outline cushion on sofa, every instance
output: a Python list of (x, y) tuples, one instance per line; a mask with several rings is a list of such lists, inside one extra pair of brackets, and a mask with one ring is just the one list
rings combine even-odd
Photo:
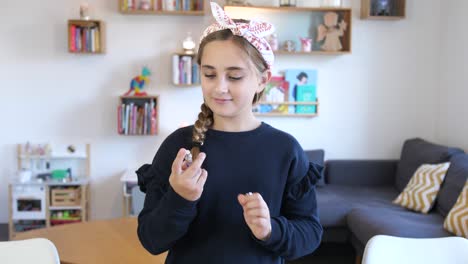
[(455, 148), (434, 144), (419, 138), (406, 140), (403, 146), (400, 160), (398, 164), (396, 176), (396, 186), (399, 191), (402, 191), (408, 183), (411, 178), (418, 167), (423, 164), (434, 164), (446, 162), (455, 154), (459, 153), (463, 153), (463, 150)]
[(442, 185), (439, 193), (437, 197), (436, 205), (436, 209), (445, 217), (451, 209), (455, 203), (460, 193), (463, 188), (464, 184), (468, 178), (468, 154), (458, 154), (451, 157), (450, 162), (451, 164), (448, 171), (445, 179)]
[(467, 180), (462, 191), (459, 196), (455, 204), (448, 214), (444, 222), (444, 228), (448, 231), (462, 237), (468, 238), (468, 180)]
[[(310, 162), (312, 162), (321, 166), (324, 166), (324, 150), (322, 149), (318, 149), (314, 150), (308, 150), (304, 151), (308, 157)], [(321, 186), (325, 185), (324, 172), (324, 170), (322, 170), (322, 176), (317, 183), (317, 186)]]
[(423, 164), (418, 168), (403, 191), (398, 196), (393, 202), (394, 203), (408, 209), (419, 212), (428, 213), (432, 208), (434, 204), (441, 185), (444, 179), (451, 162), (444, 162), (446, 163), (434, 164)]
[(370, 238), (376, 235), (382, 234), (402, 237), (421, 238), (442, 237), (453, 236), (443, 228), (443, 224), (444, 218), (436, 212), (425, 214), (409, 211), (400, 207), (394, 208), (362, 208), (354, 209), (347, 215), (347, 223), (352, 233), (359, 241), (364, 246)]

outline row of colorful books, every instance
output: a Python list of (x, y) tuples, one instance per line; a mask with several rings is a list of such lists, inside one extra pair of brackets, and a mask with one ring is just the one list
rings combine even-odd
[(100, 37), (100, 31), (98, 27), (84, 27), (77, 25), (71, 25), (69, 28), (70, 32), (69, 37), (70, 35), (70, 42), (69, 40), (70, 45), (69, 49), (73, 52), (99, 52), (101, 48)]
[(147, 10), (168, 11), (198, 11), (203, 10), (203, 0), (123, 0), (122, 5), (122, 10)]
[(152, 102), (145, 102), (144, 105), (139, 105), (132, 102), (126, 104), (122, 104), (118, 106), (118, 133), (126, 135), (153, 135), (157, 133), (157, 126), (155, 102), (151, 101)]
[(191, 56), (177, 55), (173, 55), (172, 60), (172, 69), (173, 83), (177, 85), (182, 84), (189, 84), (187, 85), (196, 84), (200, 84), (200, 75), (199, 66), (194, 60), (195, 58)]
[[(278, 76), (272, 77), (270, 81), (266, 86), (263, 95), (254, 111), (261, 113), (269, 113), (274, 112), (294, 114), (312, 114), (317, 113), (317, 106), (312, 104), (299, 104), (302, 102), (306, 103), (317, 102), (317, 70), (303, 69), (289, 69), (285, 71), (284, 76)], [(287, 104), (295, 101), (298, 104)], [(281, 104), (283, 102), (286, 104)]]

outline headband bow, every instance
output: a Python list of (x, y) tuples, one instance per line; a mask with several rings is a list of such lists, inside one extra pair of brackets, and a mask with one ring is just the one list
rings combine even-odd
[(269, 68), (272, 67), (274, 60), (274, 55), (271, 47), (265, 37), (273, 33), (275, 30), (274, 26), (270, 23), (258, 20), (252, 20), (248, 23), (241, 22), (237, 23), (227, 16), (223, 9), (217, 4), (214, 2), (210, 2), (213, 16), (217, 21), (205, 29), (201, 39), (202, 40), (208, 35), (214, 32), (226, 29), (229, 29), (235, 35), (243, 37), (257, 49), (267, 63)]

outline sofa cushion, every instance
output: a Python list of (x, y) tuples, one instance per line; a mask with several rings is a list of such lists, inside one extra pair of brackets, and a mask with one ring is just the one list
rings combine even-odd
[(418, 168), (403, 191), (398, 196), (393, 202), (394, 203), (408, 209), (419, 212), (427, 213), (432, 209), (441, 185), (444, 179), (451, 162), (444, 162), (446, 163), (434, 164), (423, 164)]
[[(315, 149), (317, 150), (306, 150), (305, 152), (309, 159), (309, 161), (319, 165), (323, 167), (324, 165), (324, 150), (320, 149)], [(319, 186), (323, 186), (325, 185), (324, 174), (324, 170), (322, 170), (322, 176), (319, 180), (316, 185)]]
[(467, 180), (462, 191), (459, 196), (455, 204), (448, 214), (444, 222), (444, 228), (448, 231), (462, 237), (468, 238), (468, 180)]
[(455, 154), (464, 152), (461, 149), (448, 147), (434, 144), (419, 138), (406, 140), (403, 146), (400, 160), (398, 164), (396, 178), (396, 187), (401, 192), (406, 186), (416, 170), (419, 166), (425, 163), (432, 164), (447, 162)]
[(325, 228), (330, 227), (346, 227), (346, 218), (348, 213), (355, 208), (372, 208), (399, 207), (390, 202), (399, 194), (393, 186), (385, 187), (358, 187), (354, 186), (332, 185), (328, 184), (322, 188), (317, 188), (317, 201), (319, 216), (321, 223)]
[(350, 230), (363, 246), (369, 239), (376, 235), (382, 234), (387, 235), (391, 235), (400, 237), (423, 238), (442, 237), (453, 236), (443, 228), (443, 224), (444, 218), (436, 212), (425, 214), (409, 211), (399, 206), (394, 208), (362, 208), (354, 209), (347, 215), (347, 223)]
[(437, 197), (436, 209), (445, 217), (451, 209), (455, 203), (462, 189), (464, 184), (468, 178), (468, 154), (458, 154), (453, 156), (450, 160), (451, 165), (450, 166), (443, 184)]

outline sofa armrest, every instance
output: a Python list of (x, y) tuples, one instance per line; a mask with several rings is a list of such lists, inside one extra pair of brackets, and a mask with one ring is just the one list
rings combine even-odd
[(332, 184), (354, 186), (386, 186), (395, 184), (395, 178), (398, 160), (327, 160), (325, 167), (325, 179), (327, 184)]

